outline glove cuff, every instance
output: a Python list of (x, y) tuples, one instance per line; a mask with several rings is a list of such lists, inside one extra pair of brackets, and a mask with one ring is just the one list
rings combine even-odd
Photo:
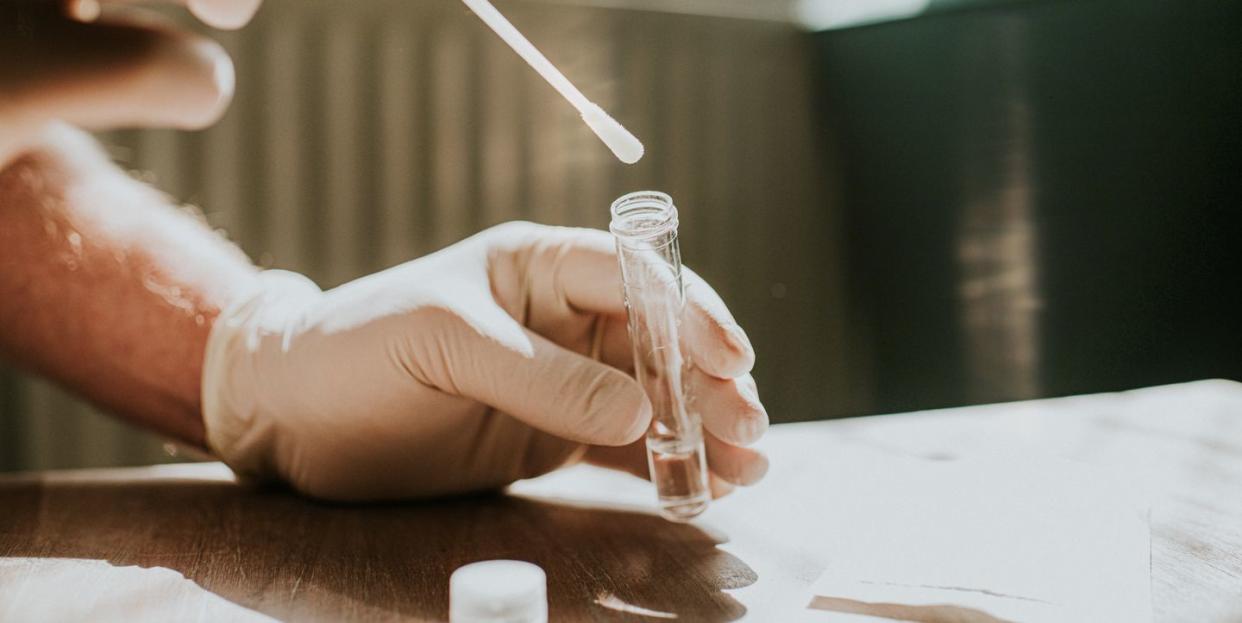
[(209, 335), (204, 357), (201, 400), (207, 444), (211, 451), (242, 477), (269, 478), (277, 475), (272, 462), (277, 414), (265, 408), (264, 397), (270, 390), (266, 383), (272, 380), (263, 374), (265, 359), (279, 357), (302, 324), (301, 319), (323, 292), (314, 282), (301, 274), (278, 270), (268, 270), (260, 274), (251, 288), (239, 294), (217, 319)]

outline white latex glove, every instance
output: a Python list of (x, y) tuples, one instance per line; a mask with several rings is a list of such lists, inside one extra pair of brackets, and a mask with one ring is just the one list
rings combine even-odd
[[(138, 0), (0, 0), (0, 169), (35, 140), (45, 125), (58, 120), (90, 129), (144, 126), (199, 128), (209, 125), (222, 115), (233, 95), (234, 69), (226, 52), (212, 40), (177, 28), (136, 8)], [(145, 4), (183, 4), (204, 23), (220, 28), (239, 28), (251, 19), (262, 0), (151, 0)]]
[[(215, 322), (204, 364), (203, 407), (209, 447), (240, 474), (281, 478), (308, 495), (337, 500), (432, 496), (495, 488), (581, 460), (647, 475), (643, 436), (651, 418), (649, 403), (628, 371), (633, 368), (613, 239), (606, 232), (511, 223), (491, 229), (437, 253), (323, 292), (299, 274), (268, 270), (256, 291), (241, 297)], [(699, 367), (690, 380), (705, 425), (710, 468), (718, 495), (734, 484), (752, 484), (766, 472), (767, 459), (745, 446), (765, 432), (768, 421), (749, 374), (754, 352), (720, 299), (702, 280), (687, 270), (686, 349)]]

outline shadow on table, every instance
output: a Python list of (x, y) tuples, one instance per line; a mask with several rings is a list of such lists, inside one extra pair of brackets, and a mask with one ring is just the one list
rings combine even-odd
[(758, 577), (743, 561), (715, 547), (722, 541), (696, 527), (670, 523), (652, 515), (628, 511), (579, 507), (498, 495), (423, 503), (365, 506), (336, 506), (313, 503), (284, 491), (260, 491), (220, 482), (187, 480), (138, 483), (74, 482), (0, 484), (0, 508), (17, 509), (0, 518), (0, 549), (6, 556), (99, 559), (112, 564), (170, 568), (228, 600), (282, 620), (447, 619), (449, 575), (457, 567), (476, 560), (506, 558), (532, 561), (547, 571), (551, 620), (610, 620), (666, 618), (700, 621), (730, 621), (741, 617), (747, 609), (722, 591), (751, 585)]

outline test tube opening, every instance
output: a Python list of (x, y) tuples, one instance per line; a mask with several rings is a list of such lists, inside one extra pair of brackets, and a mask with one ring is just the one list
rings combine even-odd
[(675, 233), (678, 225), (677, 210), (670, 195), (656, 191), (640, 191), (627, 194), (613, 202), (610, 210), (612, 218), (610, 229), (623, 243), (649, 242), (658, 237)]

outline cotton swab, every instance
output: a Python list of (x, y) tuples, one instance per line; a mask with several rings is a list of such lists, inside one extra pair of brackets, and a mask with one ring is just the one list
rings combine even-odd
[(597, 105), (589, 100), (487, 0), (461, 0), (502, 39), (572, 105), (577, 109), (586, 124), (623, 163), (634, 164), (644, 156), (644, 147), (636, 137)]

